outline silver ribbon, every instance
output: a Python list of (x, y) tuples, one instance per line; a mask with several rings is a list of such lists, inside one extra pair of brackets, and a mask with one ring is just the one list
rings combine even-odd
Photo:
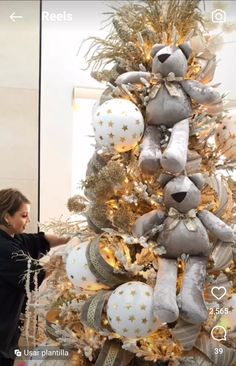
[(184, 80), (184, 78), (182, 77), (176, 77), (174, 73), (170, 72), (167, 77), (163, 77), (162, 74), (158, 73), (156, 74), (152, 73), (151, 75), (150, 84), (153, 85), (150, 92), (149, 97), (150, 99), (154, 99), (159, 91), (162, 85), (164, 85), (171, 96), (180, 96), (180, 94), (176, 85), (172, 84), (174, 82), (178, 82)]
[(188, 230), (189, 231), (193, 232), (197, 231), (197, 226), (194, 220), (196, 217), (196, 210), (194, 209), (192, 209), (185, 213), (181, 213), (177, 210), (175, 208), (171, 207), (169, 210), (168, 215), (171, 219), (171, 221), (167, 228), (165, 229), (170, 230), (172, 230), (182, 221)]

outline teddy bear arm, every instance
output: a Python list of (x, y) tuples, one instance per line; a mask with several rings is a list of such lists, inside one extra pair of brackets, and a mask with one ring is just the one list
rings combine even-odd
[(220, 219), (212, 213), (206, 210), (203, 210), (197, 214), (202, 223), (205, 227), (207, 229), (214, 235), (219, 239), (224, 242), (233, 242), (234, 240), (234, 233), (231, 227), (225, 223)]
[(210, 104), (217, 103), (221, 101), (221, 97), (219, 93), (211, 87), (203, 84), (195, 80), (184, 80), (180, 82), (183, 88), (188, 95), (197, 102), (204, 105), (206, 104)]
[(153, 210), (138, 218), (135, 223), (133, 229), (133, 235), (137, 237), (145, 236), (153, 227), (157, 225), (161, 225), (164, 221), (166, 216), (164, 212), (157, 210)]
[(131, 71), (129, 72), (124, 73), (120, 75), (119, 75), (115, 82), (116, 82), (117, 85), (132, 83), (131, 84), (137, 83), (141, 83), (140, 79), (143, 78), (149, 81), (151, 77), (151, 73), (147, 72), (137, 71)]

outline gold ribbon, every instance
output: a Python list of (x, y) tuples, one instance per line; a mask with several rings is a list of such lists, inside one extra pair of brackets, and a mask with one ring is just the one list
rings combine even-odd
[(184, 80), (184, 78), (182, 77), (176, 77), (174, 73), (170, 72), (167, 77), (163, 77), (162, 74), (158, 73), (156, 74), (152, 73), (151, 76), (150, 83), (153, 85), (149, 94), (150, 99), (154, 99), (159, 91), (162, 85), (164, 85), (170, 95), (176, 97), (180, 96), (178, 89), (175, 84), (172, 83), (174, 82), (178, 82)]
[(105, 303), (108, 299), (111, 293), (111, 291), (99, 291), (97, 294), (88, 299), (82, 307), (81, 314), (81, 321), (89, 327), (92, 328), (96, 329), (98, 331), (107, 331), (107, 328), (103, 326), (102, 321), (102, 315)]
[(132, 353), (126, 350), (122, 349), (122, 342), (116, 339), (111, 339), (113, 340), (106, 340), (104, 343), (102, 348), (96, 361), (95, 366), (128, 366), (135, 355)]
[(192, 232), (197, 231), (197, 226), (194, 220), (196, 217), (196, 210), (194, 209), (192, 209), (185, 213), (181, 213), (177, 210), (175, 208), (171, 207), (169, 210), (168, 215), (171, 219), (171, 221), (167, 228), (165, 229), (169, 230), (173, 230), (180, 222), (183, 222), (187, 229)]
[(101, 235), (89, 242), (86, 252), (86, 256), (88, 265), (90, 270), (96, 277), (100, 282), (110, 287), (116, 287), (123, 283), (128, 282), (129, 278), (129, 274), (124, 271), (120, 273), (114, 273), (114, 268), (105, 261), (102, 256), (100, 252), (100, 245), (99, 245), (102, 235)]

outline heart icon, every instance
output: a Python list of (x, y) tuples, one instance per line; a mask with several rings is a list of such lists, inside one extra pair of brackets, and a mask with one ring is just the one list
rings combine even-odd
[(222, 299), (226, 294), (227, 293), (226, 288), (222, 286), (220, 287), (214, 286), (216, 287), (212, 287), (211, 292), (212, 295), (218, 300)]

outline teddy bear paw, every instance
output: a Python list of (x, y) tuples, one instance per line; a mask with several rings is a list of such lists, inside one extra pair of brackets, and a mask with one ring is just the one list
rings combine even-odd
[(139, 166), (143, 174), (150, 175), (154, 175), (158, 170), (160, 166), (160, 160), (156, 156), (150, 157), (152, 156), (146, 157), (140, 155), (139, 164)]
[(192, 303), (187, 302), (183, 302), (183, 304), (180, 310), (180, 315), (182, 319), (189, 323), (194, 324), (199, 324), (206, 321), (208, 317), (208, 312), (206, 307), (204, 301), (200, 301), (200, 299), (195, 299), (195, 302), (190, 302)]
[(159, 305), (154, 305), (154, 309), (153, 310), (154, 316), (162, 322), (169, 323), (171, 323), (177, 320), (179, 316), (179, 310), (177, 304), (174, 302), (166, 304), (166, 306), (163, 306), (163, 303)]
[(162, 156), (161, 160), (160, 161), (161, 165), (165, 171), (169, 172), (173, 174), (177, 174), (182, 172), (185, 168), (186, 164), (186, 157), (182, 156), (179, 156), (178, 153), (177, 153), (170, 151), (165, 151)]

